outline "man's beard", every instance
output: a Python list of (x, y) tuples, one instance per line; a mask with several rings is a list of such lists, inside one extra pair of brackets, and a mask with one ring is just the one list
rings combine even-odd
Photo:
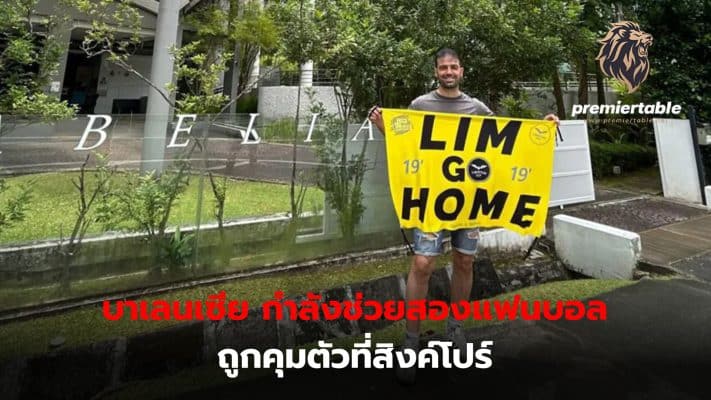
[(442, 87), (448, 89), (453, 89), (458, 88), (460, 81), (461, 80), (455, 77), (456, 78), (453, 78), (451, 82), (447, 82), (446, 80), (442, 78), (438, 79), (440, 87)]

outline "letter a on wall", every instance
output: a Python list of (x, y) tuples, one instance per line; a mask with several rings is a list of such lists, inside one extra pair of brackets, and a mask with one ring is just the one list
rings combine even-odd
[(551, 188), (555, 139), (555, 123), (547, 121), (451, 114), (395, 109), (383, 109), (390, 189), (395, 208), (402, 228), (419, 228), (427, 232), (474, 227), (502, 227), (524, 234), (540, 236), (545, 226)]

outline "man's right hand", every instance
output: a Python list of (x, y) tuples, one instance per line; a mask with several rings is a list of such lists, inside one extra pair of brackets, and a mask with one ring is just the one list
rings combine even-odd
[(371, 122), (372, 123), (378, 128), (383, 135), (384, 135), (384, 125), (381, 112), (381, 108), (377, 105), (372, 107), (369, 111), (369, 115), (368, 117)]

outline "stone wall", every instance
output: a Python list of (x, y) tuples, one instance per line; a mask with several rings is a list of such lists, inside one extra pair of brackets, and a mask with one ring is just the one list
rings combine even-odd
[[(145, 270), (154, 266), (153, 250), (145, 234), (139, 233), (115, 233), (85, 239), (78, 254), (71, 261), (72, 274), (86, 278)], [(38, 244), (4, 248), (0, 249), (0, 280), (28, 278), (41, 281), (54, 279), (54, 272), (62, 266), (61, 257), (58, 250), (58, 240)], [(284, 236), (290, 217), (280, 215), (268, 217), (249, 218), (224, 224), (227, 242), (232, 244), (233, 249), (246, 246), (254, 248), (260, 245), (267, 245)], [(207, 262), (214, 258), (214, 250), (219, 246), (220, 236), (216, 224), (203, 225), (199, 230), (198, 243), (202, 262)], [(320, 226), (322, 218), (320, 215), (309, 215), (303, 219), (303, 226)], [(181, 228), (185, 234), (194, 233), (195, 227)], [(166, 231), (170, 235), (174, 234), (174, 229)]]

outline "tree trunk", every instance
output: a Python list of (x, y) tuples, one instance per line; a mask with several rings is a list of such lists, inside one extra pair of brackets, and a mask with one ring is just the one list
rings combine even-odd
[[(229, 107), (228, 114), (235, 114), (237, 111), (237, 101), (234, 101), (239, 93), (240, 81), (240, 67), (241, 57), (239, 44), (235, 44), (231, 39), (225, 43), (233, 49), (233, 55), (228, 68), (224, 73), (223, 88), (223, 94), (227, 96), (232, 101)], [(223, 10), (227, 11), (228, 19), (228, 32), (232, 32), (234, 28), (232, 24), (242, 10), (239, 6), (239, 1), (233, 0), (222, 0), (221, 3)]]
[(553, 74), (553, 90), (556, 103), (558, 117), (562, 120), (566, 118), (566, 112), (563, 94), (562, 91), (560, 78), (557, 69)]
[[(604, 77), (598, 65), (595, 65), (596, 86), (597, 90), (597, 105), (606, 105), (606, 97), (605, 90)], [(598, 119), (598, 125), (600, 130), (606, 130), (605, 117), (601, 115)]]
[(604, 77), (600, 69), (596, 65), (595, 72), (596, 79), (597, 97), (597, 105), (606, 105), (606, 97), (605, 90)]
[(296, 179), (297, 171), (296, 172), (297, 166), (296, 162), (297, 160), (297, 149), (298, 131), (300, 114), (301, 100), (301, 83), (299, 82), (297, 93), (296, 111), (294, 131), (292, 146), (292, 159), (291, 172), (290, 191), (291, 213), (292, 221), (296, 221), (298, 217), (297, 212), (298, 206), (296, 201), (295, 190)]
[[(588, 96), (587, 61), (587, 57), (582, 57), (579, 62), (578, 75), (579, 80), (578, 95), (578, 104), (585, 105), (583, 104), (588, 104)], [(583, 114), (585, 118), (587, 118), (587, 114)]]

